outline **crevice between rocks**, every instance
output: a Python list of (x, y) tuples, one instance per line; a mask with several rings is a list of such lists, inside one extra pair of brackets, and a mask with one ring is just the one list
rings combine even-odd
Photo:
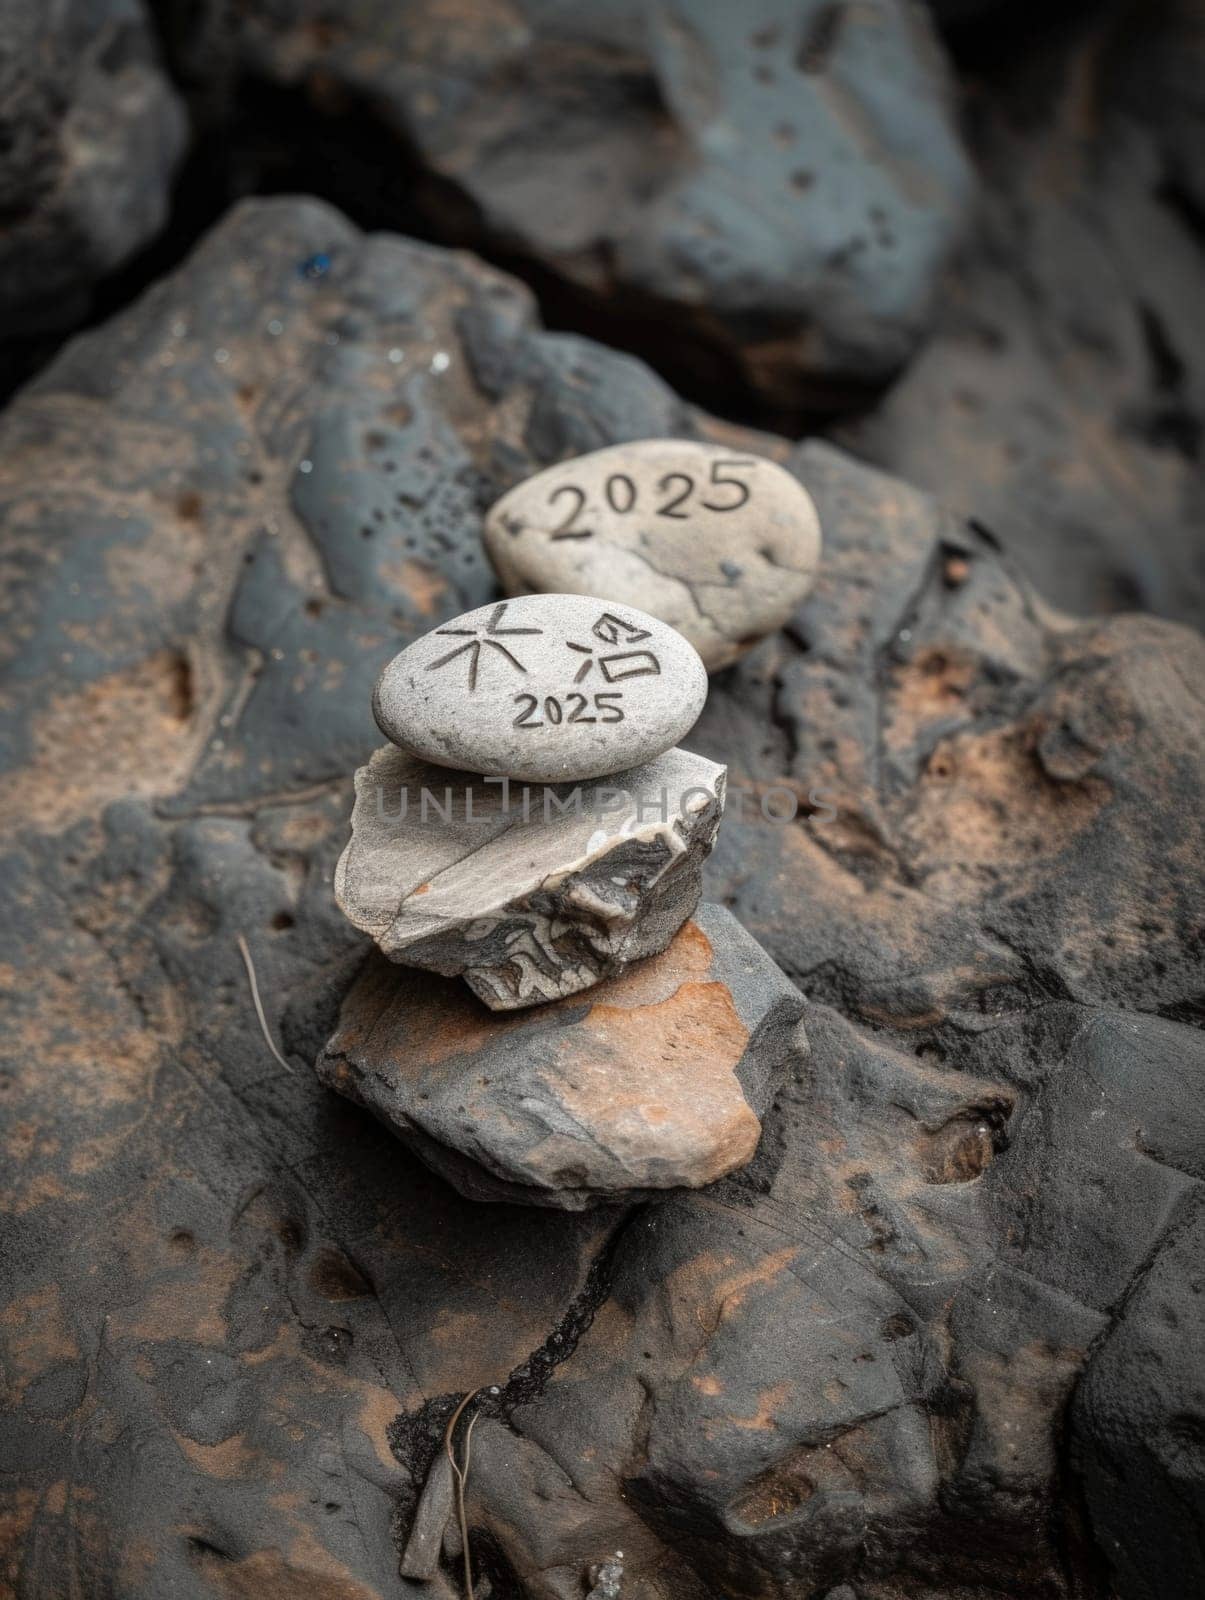
[(482, 261), (521, 280), (533, 294), (546, 329), (583, 336), (640, 358), (687, 400), (718, 417), (799, 438), (839, 411), (858, 410), (875, 397), (871, 393), (820, 395), (814, 409), (774, 402), (747, 383), (735, 358), (705, 332), (686, 328), (680, 311), (611, 281), (598, 293), (569, 283), (558, 272), (496, 238), (462, 189), (427, 168), (403, 133), (345, 86), (327, 99), (303, 85), (283, 87), (245, 73), (224, 76), (219, 62), (205, 83), (193, 84), (174, 61), (171, 40), (164, 37), (162, 50), (173, 85), (188, 101), (192, 130), (190, 145), (172, 188), (167, 222), (155, 240), (94, 287), (87, 316), (77, 325), (7, 341), (0, 349), (0, 406), (44, 369), (70, 339), (110, 319), (175, 270), (232, 205), (245, 198), (298, 193), (327, 201), (365, 231), (389, 231), (439, 246), (472, 250)]
[[(558, 1367), (570, 1359), (610, 1292), (623, 1239), (654, 1202), (647, 1202), (625, 1210), (593, 1258), (582, 1285), (540, 1345), (518, 1364), (494, 1393), (489, 1386), (481, 1388), (476, 1405), (477, 1412), (521, 1433), (512, 1416), (518, 1408), (535, 1403), (544, 1393)], [(417, 1486), (422, 1484), (443, 1441), (444, 1428), (463, 1395), (458, 1393), (431, 1397), (417, 1412), (401, 1414), (387, 1431), (390, 1446), (398, 1460), (410, 1471)]]

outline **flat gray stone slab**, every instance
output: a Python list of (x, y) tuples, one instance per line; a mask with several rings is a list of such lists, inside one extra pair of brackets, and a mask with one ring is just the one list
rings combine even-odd
[(491, 1008), (512, 1009), (575, 993), (664, 948), (699, 901), (701, 865), (712, 848), (723, 808), (726, 768), (677, 748), (605, 782), (530, 788), (430, 766), (390, 746), (380, 749), (357, 774), (352, 836), (335, 870), (335, 896), (344, 913), (394, 961), (463, 977)]

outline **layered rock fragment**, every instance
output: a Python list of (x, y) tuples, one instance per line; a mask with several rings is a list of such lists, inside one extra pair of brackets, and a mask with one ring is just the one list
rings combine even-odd
[(335, 873), (335, 897), (353, 925), (370, 934), (389, 959), (448, 975), (460, 974), (490, 1008), (507, 1010), (570, 995), (663, 948), (699, 902), (702, 866), (714, 842), (724, 804), (725, 768), (681, 749), (601, 781), (532, 787), (428, 765), (391, 746), (383, 748), (357, 774), (352, 836)]

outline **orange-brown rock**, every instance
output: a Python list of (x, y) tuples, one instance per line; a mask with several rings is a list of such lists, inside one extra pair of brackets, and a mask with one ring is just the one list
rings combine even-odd
[(789, 1060), (807, 1047), (799, 1022), (803, 999), (729, 913), (706, 905), (665, 950), (582, 995), (503, 1017), (489, 1012), (461, 982), (398, 969), (374, 959), (346, 999), (337, 1031), (316, 1063), (321, 1080), (367, 1107), (468, 1197), (577, 1209), (661, 1189), (700, 1187), (744, 1166), (755, 1153), (761, 1129), (759, 1117)]

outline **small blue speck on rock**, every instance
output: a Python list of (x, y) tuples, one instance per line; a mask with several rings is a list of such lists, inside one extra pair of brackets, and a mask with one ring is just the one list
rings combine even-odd
[(312, 255), (300, 264), (298, 268), (299, 275), (312, 280), (321, 279), (329, 272), (331, 265), (331, 257), (322, 251)]

